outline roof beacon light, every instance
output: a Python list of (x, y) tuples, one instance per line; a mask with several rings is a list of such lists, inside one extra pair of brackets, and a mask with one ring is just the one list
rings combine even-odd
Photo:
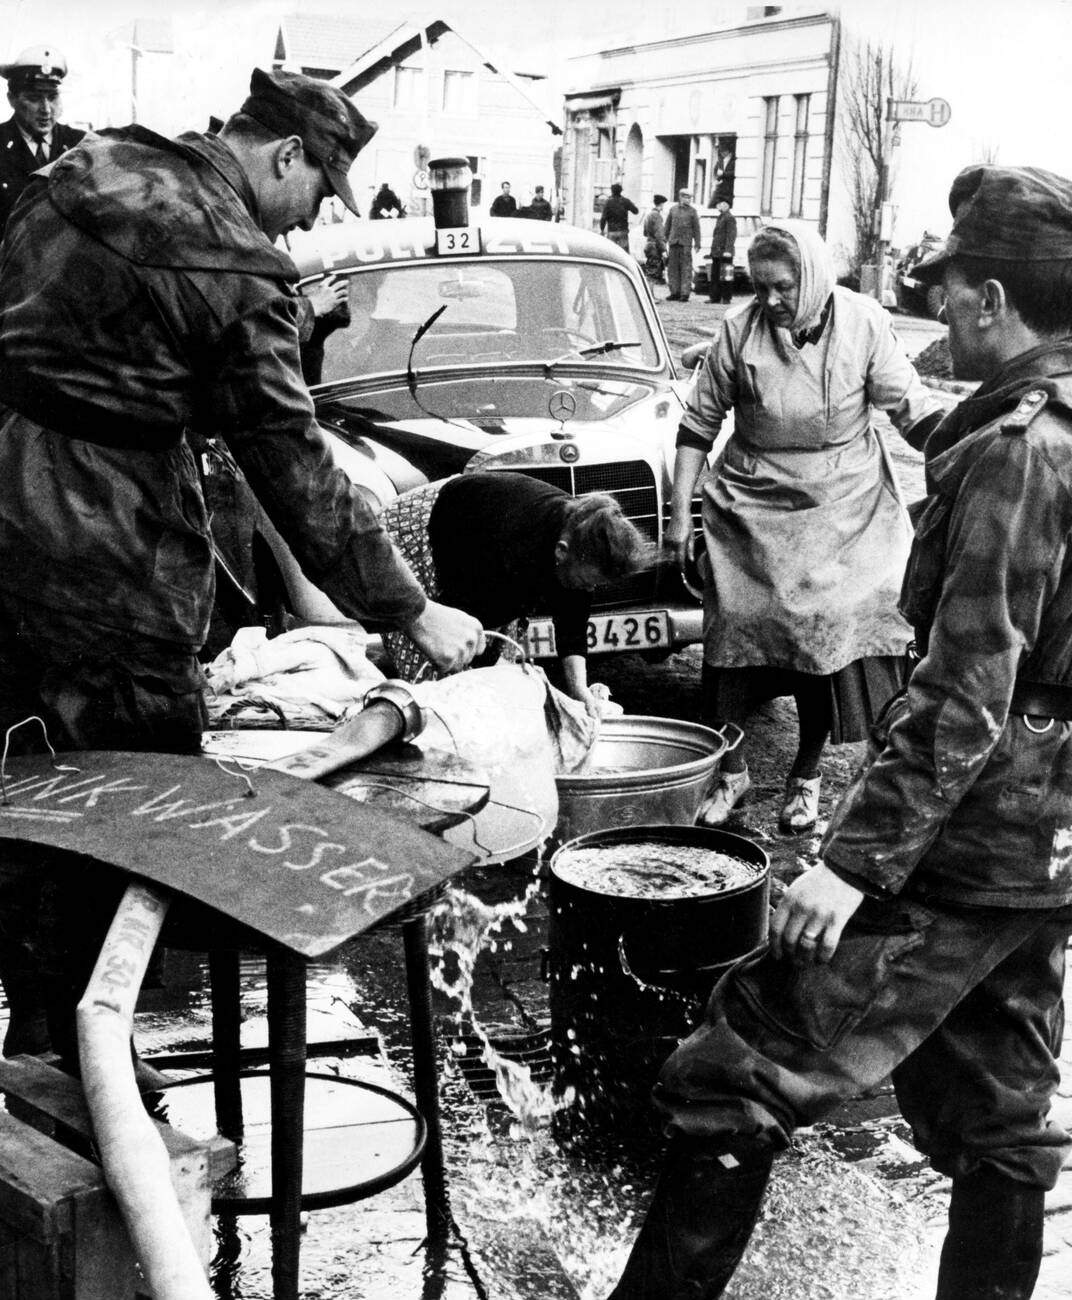
[(435, 228), (440, 229), (467, 227), (469, 223), (469, 193), (472, 175), (467, 158), (452, 157), (432, 160), (428, 164)]
[(441, 256), (454, 256), (468, 254), (478, 254), (482, 251), (480, 229), (469, 225), (469, 194), (472, 175), (467, 158), (445, 158), (431, 161), (429, 165), (437, 252)]

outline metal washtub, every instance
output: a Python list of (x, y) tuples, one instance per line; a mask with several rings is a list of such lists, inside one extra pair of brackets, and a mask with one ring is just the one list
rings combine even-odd
[(584, 772), (555, 777), (560, 808), (555, 837), (559, 843), (585, 833), (611, 827), (658, 824), (692, 825), (721, 757), (740, 742), (743, 732), (731, 723), (716, 729), (677, 719), (642, 716), (626, 716), (605, 720)]

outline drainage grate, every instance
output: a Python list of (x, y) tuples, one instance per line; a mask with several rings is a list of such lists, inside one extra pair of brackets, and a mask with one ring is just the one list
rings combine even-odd
[[(534, 1083), (546, 1086), (552, 1082), (554, 1074), (550, 1052), (550, 1029), (508, 1034), (489, 1034), (488, 1039), (493, 1049), (506, 1059), (528, 1067)], [(458, 1052), (454, 1059), (467, 1085), (477, 1098), (488, 1103), (502, 1102), (493, 1072), (483, 1058), (483, 1041), (474, 1033), (463, 1033), (455, 1036), (454, 1043), (464, 1045), (465, 1053)]]

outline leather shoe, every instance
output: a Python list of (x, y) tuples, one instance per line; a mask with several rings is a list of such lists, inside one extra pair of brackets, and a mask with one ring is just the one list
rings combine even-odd
[(818, 807), (821, 784), (821, 774), (811, 778), (788, 778), (786, 789), (786, 798), (779, 824), (780, 830), (792, 834), (800, 834), (813, 828), (818, 818)]
[(743, 804), (752, 783), (746, 766), (741, 772), (722, 772), (716, 784), (701, 806), (696, 818), (696, 825), (714, 827), (723, 824), (735, 808)]

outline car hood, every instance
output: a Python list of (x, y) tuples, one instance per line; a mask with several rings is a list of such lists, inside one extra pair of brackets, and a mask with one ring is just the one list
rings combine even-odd
[(318, 418), (346, 438), (368, 439), (386, 446), (415, 463), (427, 478), (459, 470), (475, 455), (519, 454), (532, 464), (537, 444), (545, 445), (554, 459), (567, 441), (592, 450), (582, 452), (604, 459), (620, 454), (636, 455), (638, 444), (649, 459), (670, 457), (688, 386), (682, 381), (653, 383), (621, 375), (578, 373), (548, 375), (537, 370), (521, 375), (440, 376), (420, 381), (413, 393), (402, 378), (390, 385), (350, 384), (316, 392)]

